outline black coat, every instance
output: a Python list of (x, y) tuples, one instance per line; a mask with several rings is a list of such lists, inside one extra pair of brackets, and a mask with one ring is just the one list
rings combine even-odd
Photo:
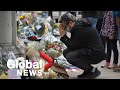
[(105, 54), (101, 39), (100, 38), (98, 31), (94, 28), (93, 28), (91, 24), (85, 24), (79, 20), (77, 20), (75, 24), (75, 25), (71, 31), (71, 38), (68, 38), (67, 35), (65, 35), (59, 39), (69, 48), (67, 49), (73, 50), (84, 49), (82, 48), (91, 50), (91, 53), (94, 55), (99, 55), (97, 56), (102, 55), (104, 56)]
[(103, 19), (105, 11), (99, 11), (99, 16), (96, 26), (96, 28), (98, 31), (100, 33), (103, 21)]
[(98, 12), (100, 11), (81, 11), (82, 17), (84, 18), (88, 17), (92, 17), (99, 18), (100, 13)]

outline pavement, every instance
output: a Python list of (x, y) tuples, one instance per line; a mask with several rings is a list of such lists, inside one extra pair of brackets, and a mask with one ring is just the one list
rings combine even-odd
[[(102, 61), (100, 64), (94, 65), (92, 66), (99, 67), (97, 68), (101, 71), (101, 75), (95, 79), (120, 79), (120, 72), (115, 72), (111, 69), (103, 68), (101, 68), (101, 64), (102, 66), (105, 62), (106, 61)], [(70, 78), (68, 79), (77, 79), (77, 75), (78, 75), (82, 74), (83, 70), (79, 69), (79, 71), (68, 71), (68, 74)]]

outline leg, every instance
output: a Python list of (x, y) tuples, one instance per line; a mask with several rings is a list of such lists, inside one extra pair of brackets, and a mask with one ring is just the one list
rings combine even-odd
[(100, 36), (102, 41), (103, 47), (104, 45), (104, 49), (105, 51), (106, 43), (106, 37), (102, 36)]
[[(120, 47), (120, 26), (118, 24), (118, 35), (119, 45), (119, 49)], [(120, 64), (118, 67), (114, 67), (113, 70), (116, 71), (120, 72)], [(115, 63), (115, 62), (114, 61), (114, 63)]]
[(66, 54), (66, 58), (69, 63), (75, 66), (79, 67), (79, 68), (84, 70), (83, 74), (79, 75), (78, 74), (78, 78), (85, 78), (83, 79), (87, 78), (85, 79), (90, 78), (95, 78), (100, 75), (100, 71), (96, 68), (95, 69), (92, 65), (91, 67), (91, 63), (95, 62), (93, 63), (97, 62), (95, 63), (99, 62), (97, 60), (95, 61), (89, 60), (86, 53), (84, 52), (87, 52), (83, 50), (85, 49), (81, 49), (81, 50), (72, 51)]
[(106, 61), (110, 63), (111, 58), (112, 46), (112, 40), (111, 40), (107, 38), (107, 60)]
[(117, 43), (117, 39), (113, 39), (112, 42), (112, 47), (114, 55), (114, 59), (113, 63), (116, 64), (118, 64), (118, 52)]
[(85, 70), (86, 72), (90, 67), (91, 69), (91, 65), (87, 63), (87, 57), (85, 57), (81, 56), (78, 50), (69, 52), (68, 51), (67, 49), (64, 53), (65, 58), (66, 58), (69, 63), (80, 68), (81, 69)]
[[(107, 56), (105, 65), (101, 66), (101, 68), (107, 68), (105, 67), (109, 68), (111, 56), (111, 51), (112, 47), (111, 44), (111, 40), (107, 39), (109, 38), (104, 39), (106, 38), (102, 36), (102, 40), (104, 47), (105, 50), (105, 44), (108, 44), (107, 45), (107, 54), (106, 52)], [(105, 43), (105, 42), (106, 42), (107, 43)]]
[(68, 49), (66, 49), (63, 51), (63, 55), (66, 59), (66, 55), (70, 52), (72, 51)]
[(110, 60), (111, 56), (111, 55), (110, 51), (113, 50), (114, 56), (113, 65), (107, 68), (109, 68), (109, 69), (113, 68), (118, 67), (117, 62), (118, 64), (118, 54), (117, 43), (117, 39), (111, 39), (113, 40), (109, 40), (111, 44), (110, 44), (111, 46), (111, 50), (109, 50), (108, 56), (109, 54), (108, 58), (108, 62)]
[[(83, 71), (88, 73), (89, 71), (90, 73), (93, 68), (93, 66), (91, 66), (91, 64), (96, 63), (96, 64), (99, 63), (99, 60), (95, 60), (96, 57), (91, 56), (87, 55), (89, 53), (87, 52), (91, 50), (83, 49), (78, 49), (80, 50), (72, 51), (66, 54), (66, 56), (65, 56), (68, 62), (73, 65), (79, 68), (85, 70)], [(93, 52), (88, 52), (91, 53)]]

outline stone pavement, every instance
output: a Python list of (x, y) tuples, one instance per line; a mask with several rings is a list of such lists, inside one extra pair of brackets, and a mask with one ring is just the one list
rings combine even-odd
[[(98, 69), (101, 71), (101, 75), (95, 79), (120, 79), (120, 72), (113, 72), (113, 70), (112, 69), (102, 68), (101, 69), (101, 64), (102, 66), (105, 62), (106, 61), (102, 61), (101, 63), (97, 65), (92, 65), (99, 68)], [(70, 77), (70, 79), (77, 79), (77, 75), (82, 74), (83, 70), (80, 69), (78, 72), (68, 72), (68, 73)]]

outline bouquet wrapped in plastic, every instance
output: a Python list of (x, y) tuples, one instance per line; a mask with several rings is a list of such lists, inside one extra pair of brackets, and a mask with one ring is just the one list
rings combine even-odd
[(7, 71), (7, 67), (4, 66), (0, 64), (0, 79), (9, 79), (8, 76)]
[(62, 47), (61, 43), (55, 42), (50, 43), (49, 41), (46, 52), (47, 54), (48, 55), (53, 58), (57, 58), (57, 57), (61, 56), (62, 52)]
[(45, 49), (47, 54), (54, 59), (54, 58), (58, 58), (60, 55), (61, 57), (61, 55), (63, 51), (66, 47), (64, 44), (65, 43), (62, 43), (59, 39), (55, 38), (52, 34), (49, 33), (43, 36), (41, 41), (44, 41)]
[(44, 42), (39, 42), (41, 43), (34, 41), (30, 43), (28, 43), (28, 47), (30, 48), (30, 47), (35, 49), (35, 50), (39, 52), (40, 50), (44, 50), (45, 48)]
[[(53, 71), (53, 69), (49, 68), (49, 69), (45, 71), (45, 67), (47, 63), (45, 60), (40, 57), (37, 57), (37, 59), (34, 55), (32, 59), (29, 60), (33, 62), (36, 61), (38, 61), (40, 64), (40, 68), (33, 69), (37, 71), (36, 72), (38, 72), (39, 69), (41, 71), (41, 75), (37, 75), (39, 74), (37, 73), (36, 74), (33, 78), (38, 79), (56, 79), (57, 77), (57, 72)], [(34, 59), (34, 57), (35, 57), (35, 58)]]
[(60, 36), (59, 29), (59, 23), (57, 23), (53, 25), (53, 35), (58, 36)]
[(45, 24), (43, 23), (35, 23), (35, 25), (34, 25), (36, 33), (40, 36), (42, 36), (44, 34), (45, 28)]
[(39, 51), (37, 51), (33, 48), (29, 47), (31, 48), (27, 47), (26, 48), (26, 59), (32, 61), (30, 62), (38, 61), (40, 64), (40, 68), (33, 69), (36, 70), (37, 73), (39, 69), (40, 70), (42, 74), (42, 75), (39, 76), (36, 72), (36, 76), (32, 76), (32, 78), (39, 79), (53, 79), (57, 78), (57, 73), (55, 72), (50, 68), (48, 70), (44, 71), (46, 67), (45, 67), (47, 63), (43, 58), (41, 58), (38, 52)]

